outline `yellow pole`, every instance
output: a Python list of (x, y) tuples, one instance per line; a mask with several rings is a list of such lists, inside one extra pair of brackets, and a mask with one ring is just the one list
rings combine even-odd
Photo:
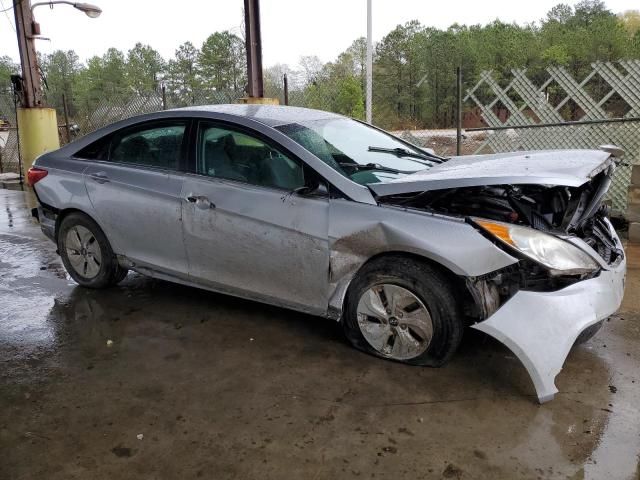
[(53, 108), (32, 107), (32, 108), (17, 108), (18, 132), (23, 173), (24, 175), (32, 165), (35, 159), (42, 154), (60, 148), (56, 112)]
[(279, 101), (277, 98), (255, 97), (243, 97), (239, 99), (239, 103), (244, 104), (254, 104), (275, 105), (279, 105)]

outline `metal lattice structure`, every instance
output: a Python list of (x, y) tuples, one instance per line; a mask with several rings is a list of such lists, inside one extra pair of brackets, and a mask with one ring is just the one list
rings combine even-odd
[[(593, 149), (605, 144), (613, 144), (625, 149), (625, 164), (640, 162), (640, 121), (632, 120), (640, 116), (640, 60), (629, 60), (612, 63), (593, 63), (589, 73), (579, 81), (562, 67), (550, 67), (546, 69), (546, 80), (537, 86), (524, 69), (512, 70), (512, 74), (505, 86), (501, 86), (491, 71), (484, 71), (476, 85), (467, 91), (464, 101), (473, 103), (480, 111), (483, 119), (489, 127), (514, 127), (510, 129), (489, 130), (484, 142), (475, 153), (486, 153), (522, 150), (563, 149)], [(627, 194), (631, 170), (629, 165), (623, 165), (617, 171), (609, 196), (614, 208), (621, 211), (626, 210)], [(575, 121), (603, 121), (595, 124), (561, 124)], [(554, 124), (537, 128), (522, 128), (526, 126)], [(613, 118), (622, 118), (629, 121), (609, 121)]]

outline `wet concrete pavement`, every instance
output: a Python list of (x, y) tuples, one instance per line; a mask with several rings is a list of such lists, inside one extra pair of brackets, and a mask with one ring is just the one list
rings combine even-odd
[(561, 392), (552, 403), (539, 406), (525, 370), (506, 348), (478, 332), (469, 331), (456, 358), (442, 370), (407, 366), (375, 359), (349, 347), (334, 322), (130, 274), (120, 286), (100, 292), (79, 288), (66, 275), (53, 246), (30, 219), (23, 193), (0, 189), (0, 479), (257, 478), (261, 479), (416, 478), (555, 478), (634, 479), (639, 478), (640, 415), (640, 250), (630, 250), (630, 268), (624, 307), (593, 340), (573, 350), (556, 382)]

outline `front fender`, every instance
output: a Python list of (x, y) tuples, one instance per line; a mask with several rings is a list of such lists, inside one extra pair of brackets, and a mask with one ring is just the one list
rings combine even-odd
[(330, 202), (329, 236), (330, 250), (329, 295), (329, 315), (333, 318), (340, 318), (345, 295), (351, 281), (359, 269), (372, 257), (385, 253), (408, 253), (419, 256), (436, 263), (457, 275), (471, 277), (487, 274), (517, 262), (518, 260), (496, 246), (463, 220), (429, 213), (389, 206), (366, 205), (347, 200), (337, 199)]

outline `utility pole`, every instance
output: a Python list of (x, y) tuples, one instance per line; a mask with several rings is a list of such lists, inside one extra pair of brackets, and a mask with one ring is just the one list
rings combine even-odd
[(22, 84), (23, 96), (21, 100), (21, 106), (25, 108), (40, 107), (43, 102), (43, 93), (37, 61), (37, 57), (34, 38), (32, 29), (35, 24), (33, 17), (29, 0), (14, 1), (14, 11), (19, 52), (22, 70)]
[(18, 134), (22, 167), (26, 171), (31, 167), (35, 158), (44, 153), (59, 148), (59, 142), (56, 113), (55, 109), (45, 108), (42, 85), (35, 46), (35, 35), (39, 34), (39, 25), (34, 21), (30, 0), (13, 0), (17, 36), (21, 65), (21, 88), (20, 105), (17, 109), (17, 118)]
[(456, 70), (456, 95), (457, 99), (456, 106), (456, 155), (461, 156), (462, 131), (462, 71), (459, 65)]
[(244, 103), (275, 104), (279, 104), (278, 99), (264, 98), (261, 33), (259, 0), (244, 0), (245, 27), (247, 67), (248, 87), (248, 96), (240, 100)]
[(20, 92), (20, 106), (17, 110), (18, 137), (22, 166), (26, 170), (31, 167), (35, 159), (43, 153), (60, 148), (56, 113), (55, 109), (45, 107), (40, 71), (38, 66), (35, 45), (35, 40), (40, 33), (40, 26), (33, 18), (33, 9), (40, 6), (47, 6), (51, 8), (55, 5), (63, 4), (71, 6), (84, 13), (91, 18), (97, 18), (103, 11), (98, 7), (88, 3), (65, 0), (50, 0), (37, 2), (32, 5), (30, 0), (12, 0), (16, 26), (16, 31), (20, 57), (22, 74), (14, 84), (15, 91)]
[(284, 99), (284, 103), (285, 105), (289, 105), (289, 95), (288, 78), (287, 73), (284, 73), (283, 80)]
[(367, 0), (367, 35), (366, 58), (366, 122), (372, 124), (372, 58), (373, 54), (372, 49), (372, 0)]

